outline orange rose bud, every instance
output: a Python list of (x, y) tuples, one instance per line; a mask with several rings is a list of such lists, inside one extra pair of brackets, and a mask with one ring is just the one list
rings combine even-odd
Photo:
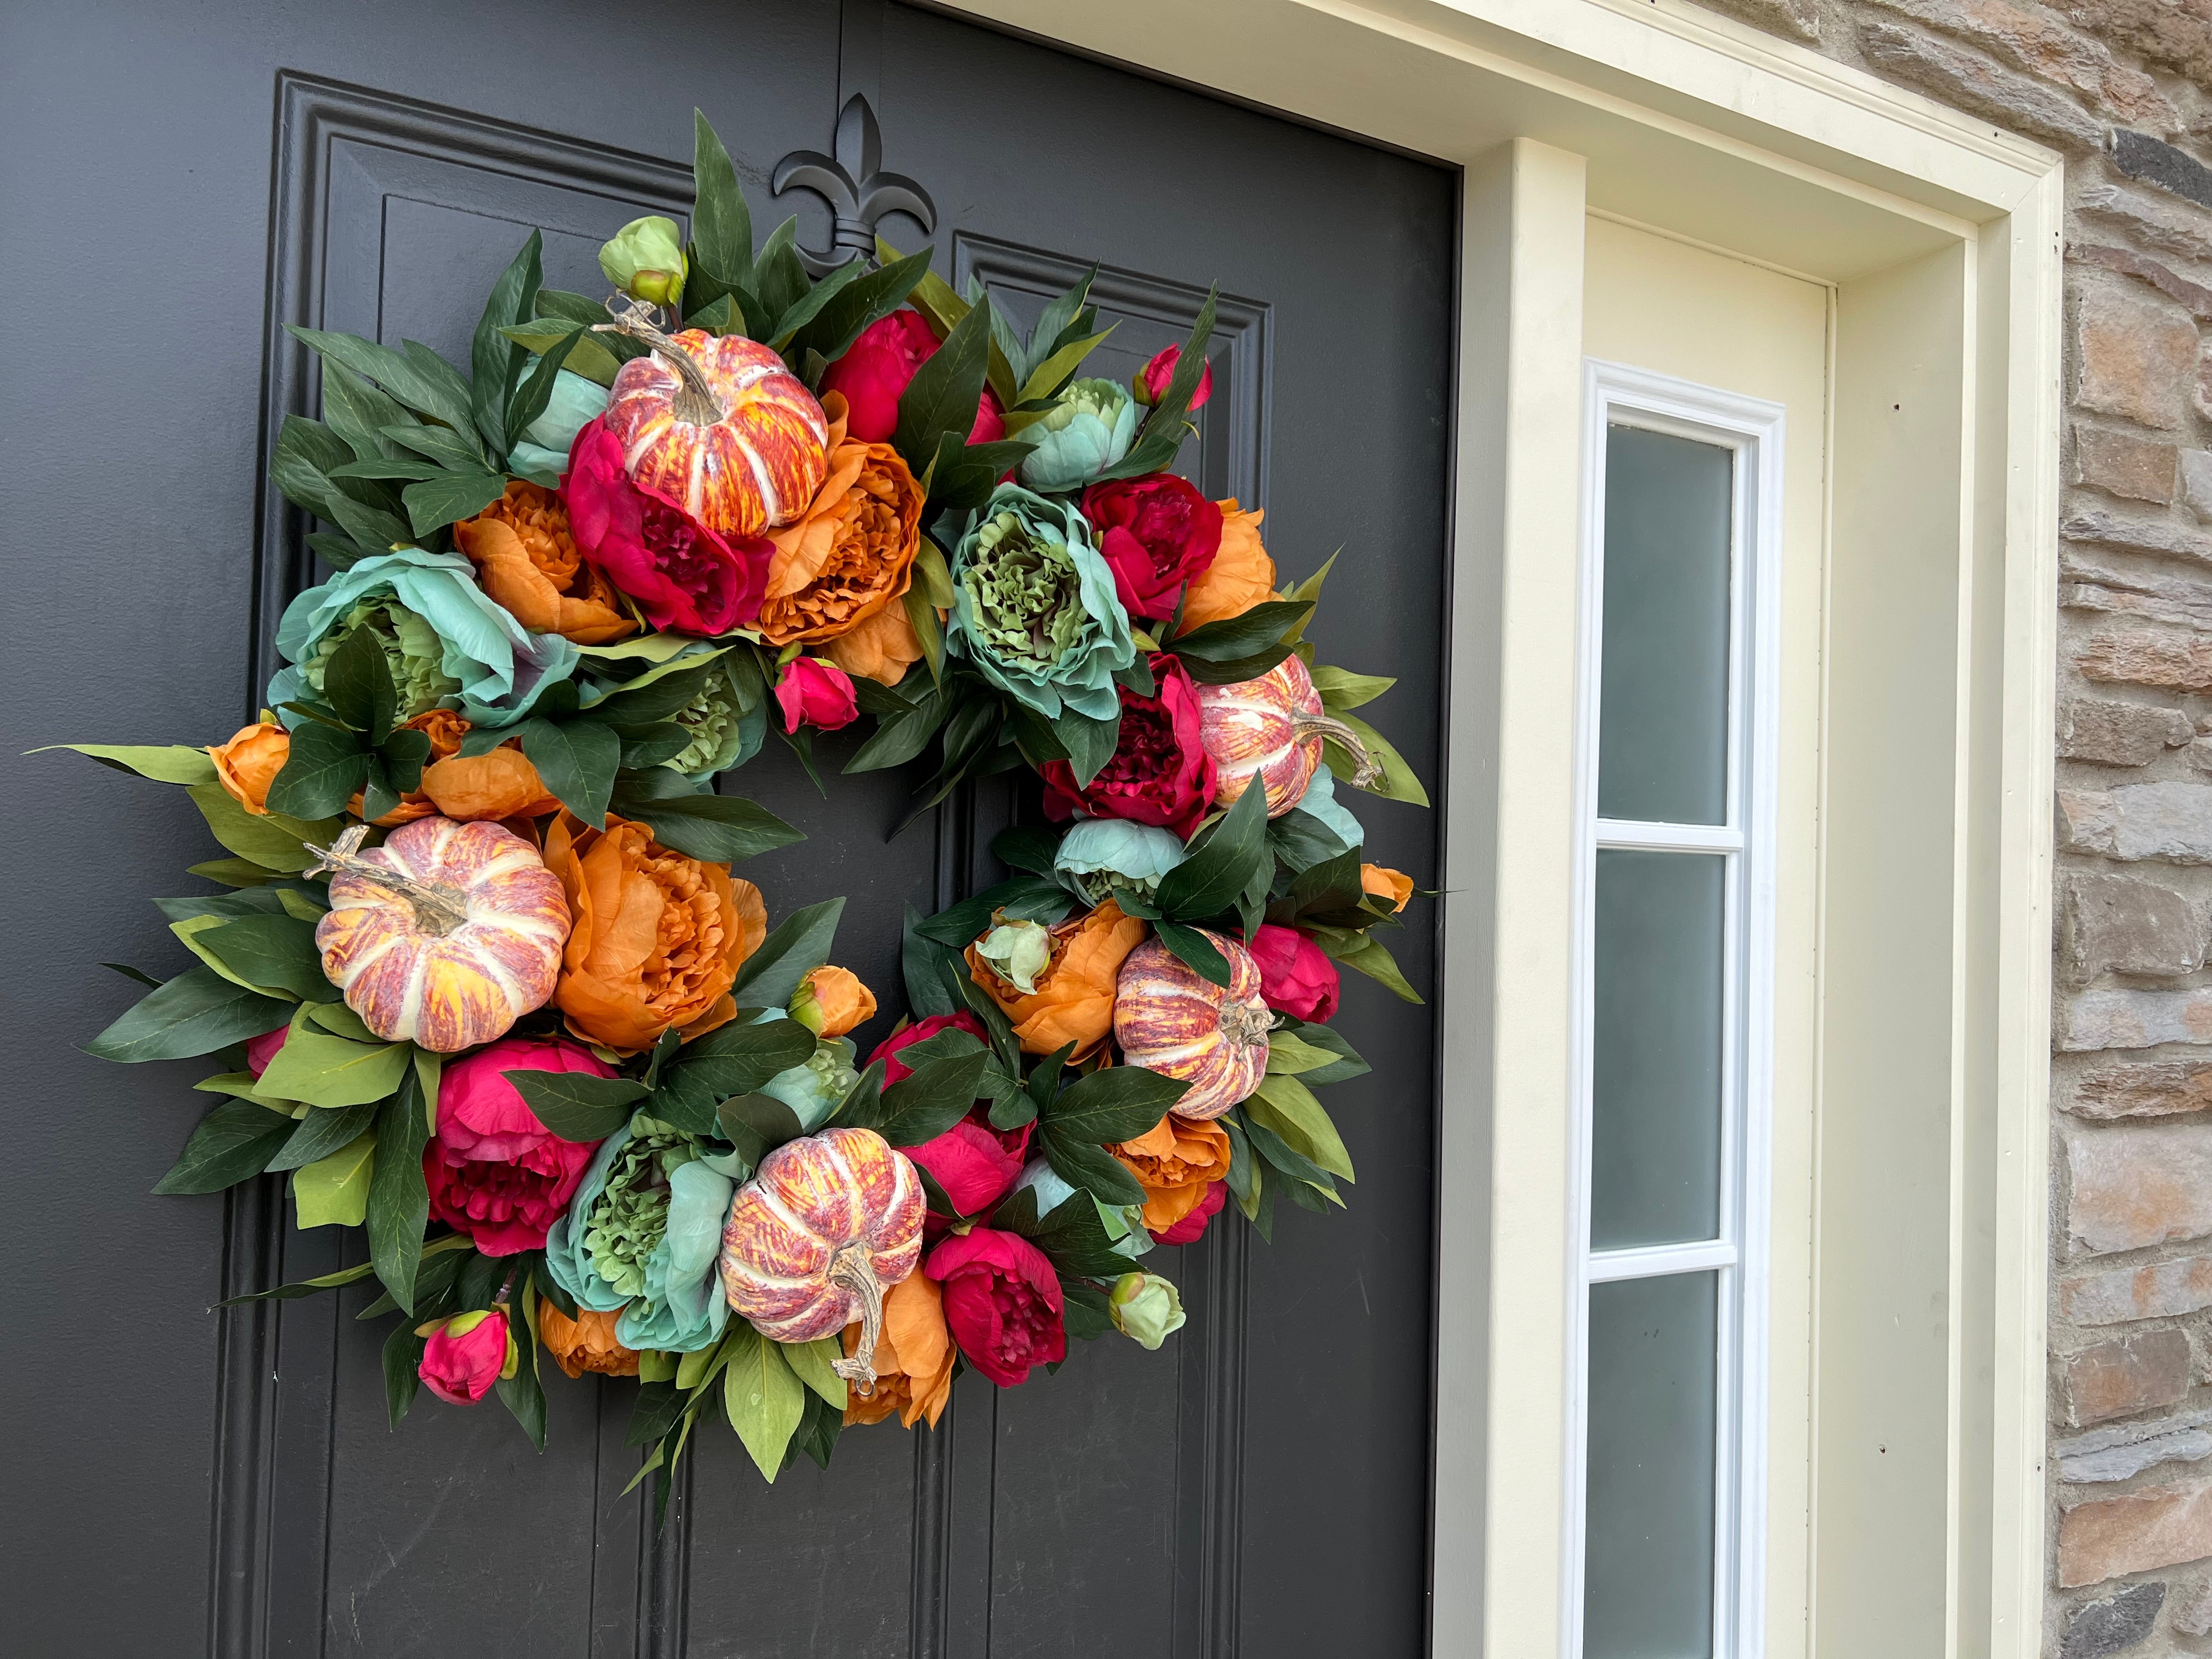
[(1146, 936), (1146, 924), (1126, 915), (1110, 898), (1088, 913), (1052, 927), (1052, 955), (1045, 970), (1032, 980), (1036, 989), (1026, 994), (994, 971), (972, 943), (965, 953), (973, 981), (1004, 1009), (1025, 1053), (1046, 1055), (1073, 1042), (1075, 1059), (1085, 1059), (1111, 1030), (1117, 975), (1123, 961)]
[(425, 769), (420, 791), (444, 817), (460, 821), (540, 817), (559, 810), (561, 803), (547, 789), (535, 767), (512, 741), (478, 757), (450, 756)]
[(728, 1021), (736, 1010), (729, 992), (739, 967), (762, 945), (767, 932), (764, 904), (755, 885), (730, 877), (726, 865), (696, 861), (659, 845), (645, 827), (610, 814), (605, 831), (586, 828), (562, 811), (546, 830), (544, 860), (563, 884), (574, 921), (553, 1000), (574, 1035), (627, 1054), (647, 1049), (669, 1029), (694, 1036)]
[(636, 1376), (640, 1363), (638, 1352), (622, 1345), (614, 1335), (619, 1311), (600, 1311), (580, 1307), (577, 1316), (572, 1320), (549, 1300), (540, 1298), (538, 1327), (541, 1343), (568, 1376), (574, 1379), (587, 1372), (614, 1376)]
[(832, 1038), (845, 1036), (875, 1014), (878, 1006), (871, 990), (852, 971), (833, 965), (824, 965), (811, 971), (793, 1000), (790, 1013), (820, 1036)]
[[(942, 1310), (942, 1286), (918, 1271), (891, 1287), (884, 1295), (883, 1326), (874, 1353), (875, 1382), (867, 1394), (849, 1383), (844, 1421), (848, 1425), (878, 1423), (896, 1413), (905, 1428), (925, 1418), (934, 1429), (949, 1400), (956, 1352)], [(857, 1352), (861, 1327), (856, 1322), (844, 1328), (842, 1343), (848, 1358)]]
[(1218, 1121), (1193, 1121), (1169, 1114), (1143, 1135), (1105, 1149), (1128, 1170), (1144, 1189), (1146, 1200), (1140, 1218), (1149, 1233), (1164, 1232), (1199, 1206), (1212, 1182), (1226, 1178), (1231, 1158), (1231, 1143)]
[(1409, 877), (1395, 870), (1370, 863), (1361, 865), (1361, 881), (1364, 893), (1389, 900), (1393, 911), (1403, 910), (1413, 890), (1413, 884)]
[(1218, 502), (1224, 515), (1220, 543), (1210, 566), (1188, 586), (1181, 631), (1187, 632), (1203, 624), (1238, 616), (1273, 597), (1276, 568), (1262, 545), (1257, 529), (1264, 512), (1242, 512), (1233, 498)]
[[(905, 463), (890, 446), (848, 441), (844, 399), (834, 392), (824, 397), (823, 408), (830, 421), (828, 476), (809, 507), (797, 520), (769, 533), (776, 550), (769, 565), (766, 594), (753, 627), (772, 646), (836, 640), (901, 605), (911, 580), (925, 497)], [(876, 647), (888, 671), (896, 632), (887, 628), (890, 641)]]
[(289, 732), (272, 720), (241, 728), (228, 743), (207, 747), (221, 787), (253, 816), (267, 816), (266, 798), (270, 787), (289, 758)]
[(566, 505), (553, 492), (526, 481), (510, 479), (502, 497), (475, 517), (453, 526), (454, 544), (474, 564), (481, 589), (534, 633), (558, 635), (580, 644), (606, 644), (635, 632), (638, 624), (622, 611), (617, 597), (603, 574), (582, 560), (572, 537)]

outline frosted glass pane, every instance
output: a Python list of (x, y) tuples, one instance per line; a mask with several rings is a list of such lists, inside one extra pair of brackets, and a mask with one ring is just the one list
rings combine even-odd
[(1717, 1274), (1700, 1273), (1597, 1284), (1590, 1286), (1588, 1349), (1589, 1370), (1583, 1659), (1707, 1659), (1713, 1642)]
[(1718, 823), (1725, 821), (1730, 529), (1733, 453), (1720, 446), (1620, 426), (1608, 428), (1605, 488), (1599, 799), (1601, 817), (1650, 822)]
[(1723, 859), (1721, 855), (1600, 849), (1595, 888), (1591, 1246), (1600, 1249), (1712, 1238), (1718, 1235), (1723, 1109)]

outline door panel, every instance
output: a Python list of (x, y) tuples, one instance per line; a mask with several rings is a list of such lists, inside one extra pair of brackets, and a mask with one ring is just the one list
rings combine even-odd
[[(548, 284), (598, 293), (597, 242), (640, 212), (686, 216), (690, 107), (706, 108), (731, 149), (763, 231), (796, 210), (805, 245), (827, 243), (827, 210), (808, 196), (771, 204), (765, 179), (786, 150), (824, 144), (843, 95), (867, 90), (883, 118), (886, 166), (920, 179), (939, 204), (939, 270), (981, 281), (1022, 321), (1095, 260), (1101, 309), (1120, 325), (1092, 372), (1121, 377), (1185, 332), (1210, 283), (1221, 284), (1213, 396), (1183, 465), (1209, 493), (1267, 509), (1266, 537), (1287, 580), (1346, 550), (1316, 635), (1326, 659), (1401, 677), (1383, 723), (1435, 789), (1455, 178), (1442, 170), (881, 0), (693, 7), (647, 52), (610, 52), (605, 9), (568, 2), (453, 9), (394, 0), (329, 12), (240, 0), (187, 31), (153, 7), (129, 29), (60, 4), (16, 15), (27, 92), (0, 118), (18, 167), (0, 178), (9, 223), (58, 222), (93, 199), (86, 294), (107, 311), (144, 313), (132, 263), (161, 249), (162, 327), (127, 362), (26, 340), (12, 387), (74, 386), (82, 396), (7, 407), (7, 434), (34, 478), (5, 557), (11, 592), (9, 787), (48, 805), (38, 824), (0, 820), (0, 848), (33, 868), (46, 836), (99, 823), (107, 881), (63, 915), (43, 893), (17, 901), (24, 948), (2, 967), (27, 1100), (69, 1103), (15, 1123), (6, 1212), (58, 1292), (37, 1299), (20, 1340), (81, 1352), (88, 1308), (130, 1292), (96, 1390), (68, 1375), (7, 1374), (19, 1475), (53, 1498), (7, 1523), (29, 1650), (378, 1655), (469, 1642), (488, 1654), (1016, 1656), (1071, 1651), (1415, 1653), (1425, 1586), (1433, 1092), (1431, 1012), (1351, 982), (1340, 1024), (1376, 1067), (1331, 1097), (1361, 1176), (1343, 1213), (1279, 1212), (1272, 1247), (1234, 1224), (1153, 1259), (1182, 1287), (1192, 1322), (1156, 1355), (1109, 1335), (1014, 1393), (967, 1376), (936, 1434), (856, 1430), (825, 1474), (802, 1460), (767, 1491), (732, 1435), (702, 1425), (657, 1535), (623, 1441), (634, 1384), (550, 1378), (550, 1448), (533, 1455), (503, 1412), (418, 1407), (397, 1435), (386, 1429), (379, 1352), (389, 1321), (359, 1323), (360, 1293), (204, 1316), (216, 1298), (339, 1266), (337, 1238), (293, 1231), (281, 1187), (216, 1200), (143, 1199), (191, 1121), (189, 1068), (101, 1066), (67, 1048), (129, 1000), (89, 955), (164, 965), (174, 951), (143, 896), (166, 890), (198, 823), (145, 786), (21, 750), (58, 738), (204, 741), (246, 714), (271, 668), (274, 621), (311, 572), (296, 514), (257, 480), (283, 416), (314, 410), (313, 368), (284, 322), (417, 339), (462, 362), (483, 290), (532, 225), (544, 228)], [(839, 957), (890, 996), (869, 1043), (896, 1013), (899, 921), (999, 878), (987, 847), (1035, 786), (991, 780), (886, 843), (915, 780), (902, 773), (833, 778), (827, 805), (777, 744), (729, 786), (808, 829), (811, 840), (746, 866), (776, 913), (844, 892)], [(1380, 802), (1366, 811), (1371, 856), (1432, 884), (1431, 815)], [(151, 465), (99, 466), (102, 408), (168, 409)], [(72, 1178), (89, 1121), (106, 1127), (119, 1170), (95, 1188)], [(1397, 953), (1417, 988), (1431, 983), (1426, 902), (1417, 899)], [(101, 127), (66, 94), (120, 87)], [(860, 741), (837, 735), (817, 745), (827, 776)]]

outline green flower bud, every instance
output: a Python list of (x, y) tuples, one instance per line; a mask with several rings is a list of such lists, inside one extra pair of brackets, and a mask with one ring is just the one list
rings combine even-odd
[(824, 1018), (819, 1000), (813, 990), (811, 975), (801, 981), (786, 1006), (790, 1018), (818, 1036), (823, 1030)]
[(1000, 976), (1024, 995), (1035, 994), (1036, 978), (1046, 971), (1051, 958), (1051, 936), (1048, 929), (1032, 921), (1012, 921), (1000, 923), (991, 929), (977, 945), (977, 952)]
[(1109, 1295), (1109, 1315), (1115, 1327), (1148, 1351), (1159, 1349), (1167, 1335), (1181, 1328), (1187, 1321), (1177, 1290), (1169, 1280), (1157, 1274), (1139, 1271), (1126, 1273), (1115, 1282)]
[(600, 248), (599, 263), (608, 279), (623, 291), (654, 305), (678, 307), (688, 270), (678, 228), (671, 219), (652, 215), (631, 222)]

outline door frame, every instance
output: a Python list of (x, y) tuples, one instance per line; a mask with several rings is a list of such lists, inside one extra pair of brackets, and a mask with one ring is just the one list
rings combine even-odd
[(1431, 1650), (1512, 1659), (1561, 1652), (1561, 1486), (1569, 1336), (1575, 669), (1584, 214), (1595, 212), (1833, 285), (1835, 293), (1819, 805), (1817, 983), (1817, 1153), (1808, 1516), (1812, 1547), (1802, 1583), (1770, 1585), (1767, 1652), (2037, 1655), (2043, 1617), (2048, 1047), (2060, 387), (2062, 161), (2053, 152), (1799, 46), (1676, 0), (945, 0), (944, 9), (1463, 168), (1439, 964), (1443, 997)]

